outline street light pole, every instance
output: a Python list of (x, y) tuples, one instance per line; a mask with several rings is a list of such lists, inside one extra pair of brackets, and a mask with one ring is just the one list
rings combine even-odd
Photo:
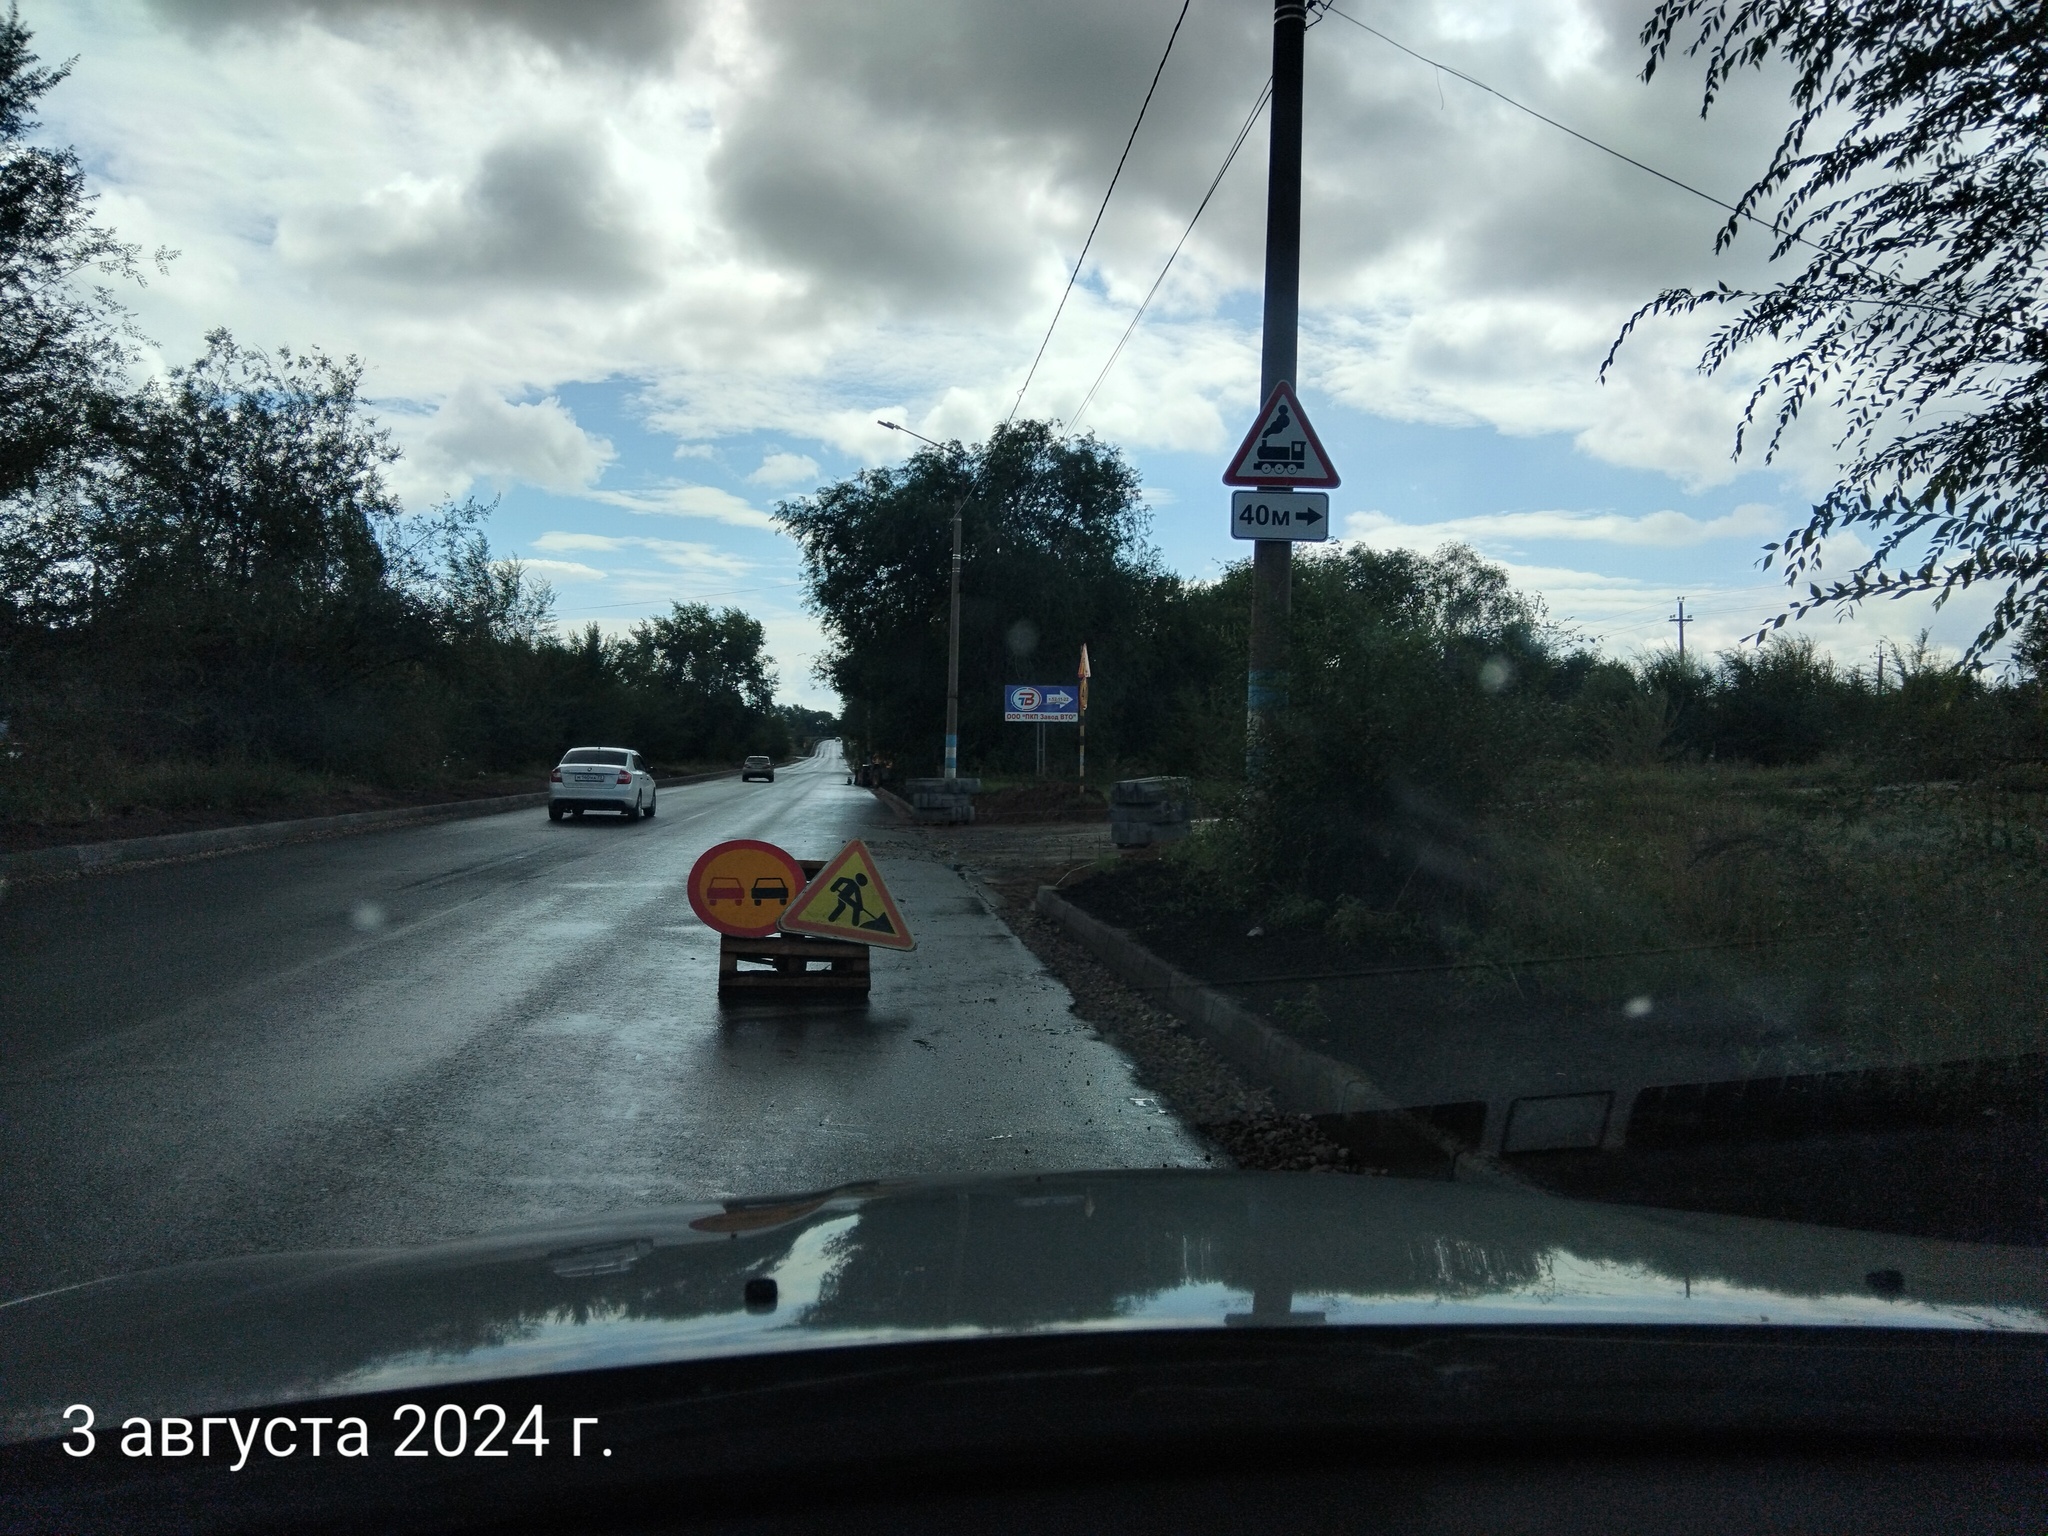
[[(1279, 383), (1296, 384), (1300, 249), (1304, 45), (1307, 16), (1306, 0), (1274, 0), (1268, 204), (1260, 400), (1268, 400)], [(1247, 777), (1255, 787), (1263, 781), (1266, 765), (1265, 741), (1287, 705), (1291, 607), (1291, 542), (1261, 539), (1254, 544), (1247, 700)]]
[(960, 607), (962, 556), (962, 508), (965, 496), (955, 496), (953, 508), (947, 688), (943, 777), (950, 783), (958, 779), (958, 712)]
[[(962, 515), (965, 497), (964, 493), (954, 497), (951, 522), (951, 559), (947, 689), (943, 777), (949, 782), (958, 779), (958, 711), (960, 600), (962, 561)], [(877, 423), (888, 429), (906, 434), (943, 451), (942, 445), (904, 426), (884, 420)]]

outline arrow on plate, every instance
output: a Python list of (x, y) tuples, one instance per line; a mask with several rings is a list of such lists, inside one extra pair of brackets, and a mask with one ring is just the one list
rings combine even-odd
[(1063, 706), (1073, 700), (1073, 695), (1064, 691), (1049, 692), (1043, 696), (1044, 702), (1057, 706)]
[(1321, 514), (1313, 510), (1304, 510), (1295, 514), (1296, 520), (1302, 523), (1312, 525), (1323, 520)]

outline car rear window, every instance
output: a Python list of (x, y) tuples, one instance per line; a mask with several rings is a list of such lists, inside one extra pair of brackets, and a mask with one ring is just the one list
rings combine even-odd
[(562, 759), (563, 764), (596, 764), (623, 767), (628, 765), (628, 753), (624, 750), (584, 748), (569, 750)]

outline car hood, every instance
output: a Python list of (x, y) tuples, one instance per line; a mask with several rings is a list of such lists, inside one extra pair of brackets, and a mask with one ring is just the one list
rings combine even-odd
[[(1393, 1178), (1206, 1172), (1112, 1172), (983, 1179), (921, 1179), (845, 1186), (806, 1194), (662, 1208), (411, 1249), (255, 1255), (120, 1276), (0, 1304), (0, 1439), (56, 1434), (65, 1405), (86, 1401), (100, 1414), (191, 1414), (392, 1389), (741, 1354), (977, 1336), (1182, 1328), (1547, 1324), (1819, 1325), (2048, 1331), (2048, 1254), (1785, 1223), (1582, 1203), (1511, 1189)], [(749, 1279), (776, 1281), (774, 1305), (747, 1305)]]

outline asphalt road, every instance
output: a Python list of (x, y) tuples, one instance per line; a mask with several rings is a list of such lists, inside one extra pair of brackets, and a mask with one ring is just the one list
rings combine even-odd
[[(1135, 1086), (1126, 1061), (1068, 1013), (1069, 997), (913, 828), (898, 831), (868, 792), (848, 786), (835, 745), (764, 785), (725, 780), (662, 791), (657, 819), (548, 822), (539, 809), (0, 891), (0, 1300), (120, 1271), (234, 1253), (413, 1242), (671, 1200), (791, 1190), (893, 1174), (1201, 1164), (1200, 1147)], [(854, 835), (866, 837), (921, 947), (909, 955), (876, 950), (869, 1003), (720, 1005), (715, 989), (716, 937), (690, 913), (683, 884), (697, 854), (725, 837), (763, 837), (802, 857), (826, 857)]]

